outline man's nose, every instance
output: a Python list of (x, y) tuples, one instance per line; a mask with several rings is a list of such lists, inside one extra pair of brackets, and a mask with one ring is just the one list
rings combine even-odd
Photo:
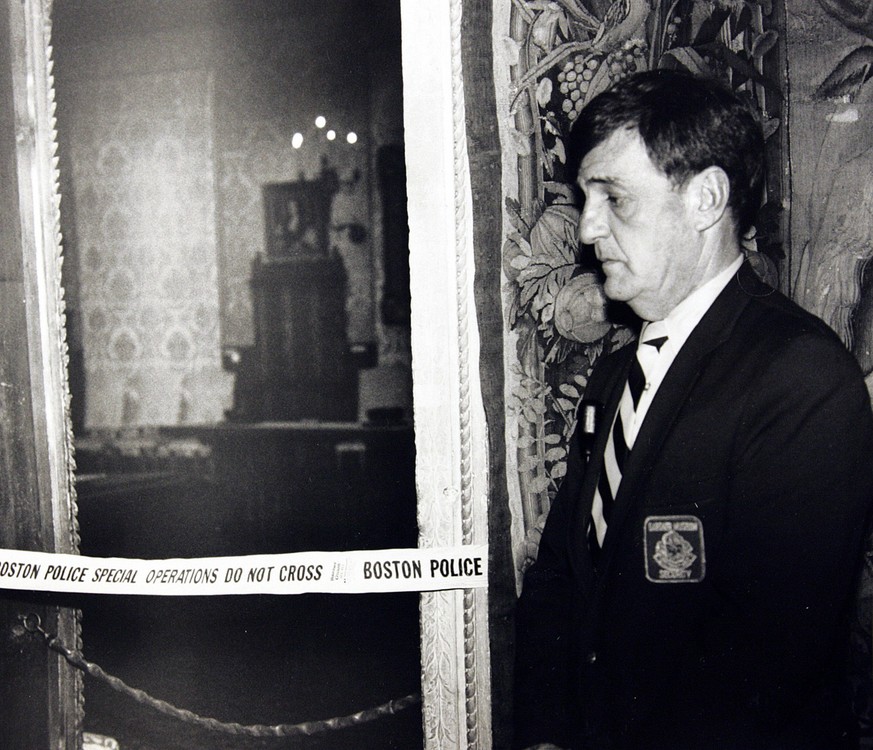
[(609, 231), (605, 221), (603, 211), (597, 208), (594, 201), (590, 200), (586, 200), (582, 207), (578, 228), (578, 238), (582, 244), (593, 245), (596, 241), (605, 237)]

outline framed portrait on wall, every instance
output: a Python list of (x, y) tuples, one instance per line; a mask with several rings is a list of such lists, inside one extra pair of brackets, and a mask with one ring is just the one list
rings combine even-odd
[(323, 171), (321, 176), (315, 180), (300, 179), (296, 181), (263, 184), (262, 189), (266, 226), (265, 249), (268, 258), (313, 258), (328, 257), (330, 253), (328, 234), (332, 199), (338, 185), (336, 173), (332, 171)]

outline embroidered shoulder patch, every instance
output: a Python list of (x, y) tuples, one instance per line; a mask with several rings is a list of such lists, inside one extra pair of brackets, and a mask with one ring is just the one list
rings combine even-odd
[(648, 516), (644, 522), (645, 568), (646, 577), (649, 581), (661, 583), (701, 582), (705, 575), (705, 555), (703, 525), (699, 518), (689, 515), (676, 515), (674, 516)]

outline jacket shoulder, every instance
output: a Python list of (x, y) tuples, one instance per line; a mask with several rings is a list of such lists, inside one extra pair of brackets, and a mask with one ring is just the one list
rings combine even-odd
[(763, 346), (773, 353), (792, 350), (802, 350), (810, 360), (810, 365), (822, 358), (823, 363), (829, 367), (842, 365), (860, 374), (860, 368), (844, 343), (825, 322), (776, 290), (765, 296), (753, 296), (739, 322), (743, 328), (744, 338), (748, 346)]

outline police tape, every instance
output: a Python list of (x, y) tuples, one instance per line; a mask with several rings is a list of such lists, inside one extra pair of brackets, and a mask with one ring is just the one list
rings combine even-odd
[(481, 588), (487, 586), (487, 545), (464, 545), (459, 547), (398, 549), (334, 552), (308, 552), (220, 557), (161, 559), (100, 558), (66, 554), (0, 549), (0, 589), (69, 593), (180, 596), (264, 594), (343, 593), (371, 593)]

